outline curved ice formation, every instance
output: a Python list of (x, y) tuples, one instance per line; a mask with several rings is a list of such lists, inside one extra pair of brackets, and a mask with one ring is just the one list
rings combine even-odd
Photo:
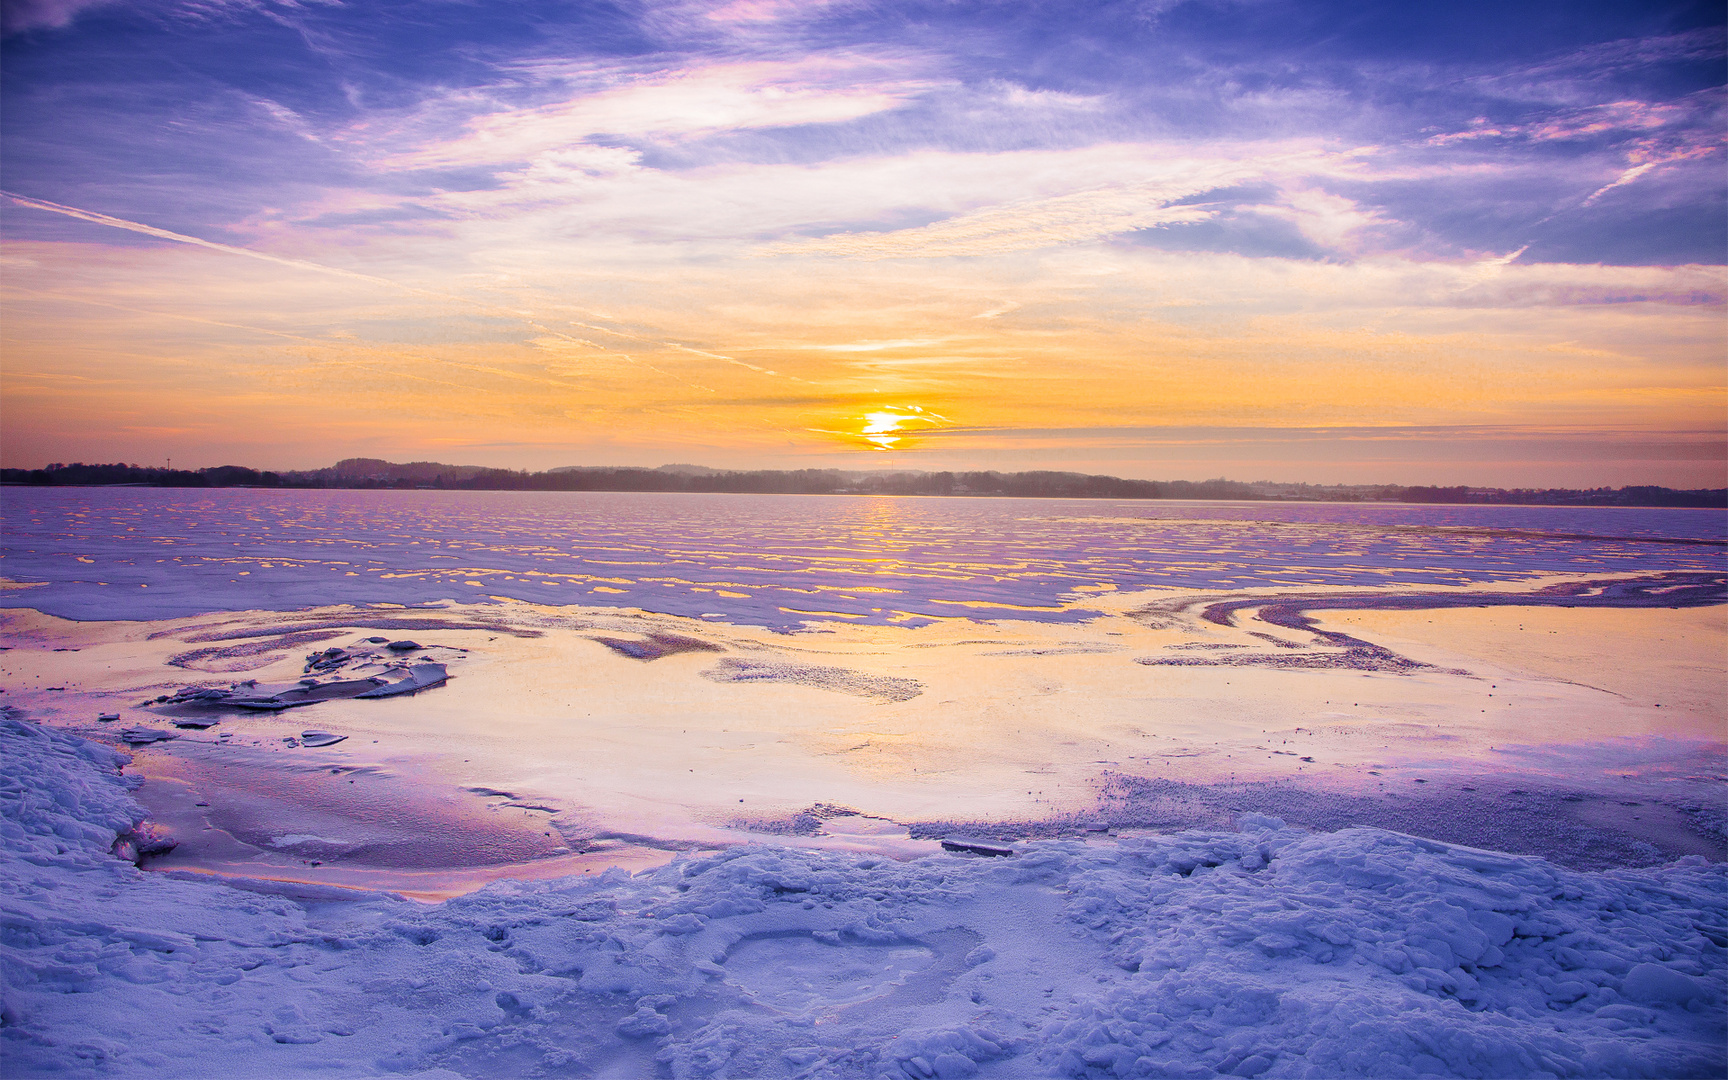
[(641, 873), (496, 884), (436, 907), (313, 885), (144, 874), (109, 851), (139, 818), (115, 751), (44, 727), (0, 719), (0, 912), (4, 982), (0, 1050), (8, 1075), (299, 1076), (604, 1074), (690, 1077), (1221, 1076), (1303, 1077), (1721, 1076), (1728, 945), (1728, 868), (1693, 857), (1662, 867), (1594, 873), (1368, 828), (1311, 835), (1251, 814), (1240, 832), (1192, 832), (1099, 842), (1033, 842), (1006, 859), (933, 856), (906, 863), (845, 853), (751, 845)]
[(723, 960), (728, 982), (740, 988), (751, 1000), (767, 1008), (790, 1015), (802, 1015), (856, 1005), (889, 994), (932, 964), (936, 957), (934, 950), (911, 940), (852, 941), (833, 931), (812, 932), (774, 933), (747, 938), (730, 949)]

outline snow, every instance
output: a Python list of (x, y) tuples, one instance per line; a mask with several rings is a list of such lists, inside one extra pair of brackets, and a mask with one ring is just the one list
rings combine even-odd
[(0, 913), (4, 929), (0, 1052), (7, 1076), (361, 1076), (982, 1077), (1695, 1076), (1724, 1074), (1728, 868), (1693, 856), (1663, 866), (1591, 872), (1364, 827), (1314, 834), (1246, 813), (1237, 830), (1026, 843), (1007, 858), (944, 854), (903, 861), (844, 852), (749, 845), (648, 870), (533, 882), (502, 881), (438, 905), (313, 885), (145, 873), (110, 853), (140, 819), (118, 752), (44, 726), (0, 720)]

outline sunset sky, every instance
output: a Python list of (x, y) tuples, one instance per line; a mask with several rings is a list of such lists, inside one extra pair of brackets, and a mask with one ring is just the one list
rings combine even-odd
[(720, 467), (1071, 469), (1140, 477), (1567, 486), (1728, 484), (1723, 12), (1720, 3), (1076, 2), (750, 0), (622, 3), (286, 0), (6, 0), (3, 51), (3, 349), (0, 361), (0, 455), (10, 467), (76, 460), (308, 469), (354, 455), (520, 467), (691, 462)]

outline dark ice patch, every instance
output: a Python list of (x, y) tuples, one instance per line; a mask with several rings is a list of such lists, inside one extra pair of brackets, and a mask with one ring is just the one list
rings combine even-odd
[(913, 679), (870, 675), (844, 668), (728, 658), (702, 673), (703, 677), (716, 682), (728, 683), (762, 681), (791, 683), (889, 702), (907, 701), (923, 693), (922, 684)]
[(651, 661), (669, 655), (686, 652), (714, 652), (725, 651), (719, 645), (697, 638), (667, 633), (654, 633), (641, 640), (595, 636), (594, 640), (625, 656), (638, 660)]
[(231, 646), (196, 649), (174, 655), (166, 661), (170, 665), (186, 669), (216, 672), (225, 672), (255, 669), (285, 659), (287, 655), (265, 655), (281, 650), (342, 636), (338, 631), (310, 630), (294, 633), (288, 633)]
[[(327, 620), (276, 627), (236, 629), (220, 628), (182, 639), (190, 643), (199, 643), (257, 638), (327, 629), (349, 630), (362, 629), (418, 630), (481, 630), (523, 638), (538, 638), (544, 636), (542, 631), (518, 627), (496, 622), (482, 622), (420, 618), (362, 617), (345, 620)], [(166, 630), (152, 633), (148, 639), (177, 635), (179, 630)]]

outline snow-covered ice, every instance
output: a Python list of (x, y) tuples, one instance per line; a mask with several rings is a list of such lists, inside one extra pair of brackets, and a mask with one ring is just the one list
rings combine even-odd
[(1721, 1076), (1724, 1072), (1728, 868), (1693, 856), (1663, 866), (1590, 872), (1363, 827), (1313, 834), (1250, 813), (1236, 830), (1028, 843), (1003, 859), (944, 854), (907, 861), (843, 852), (750, 845), (641, 872), (492, 885), (438, 906), (320, 886), (141, 872), (111, 852), (142, 817), (114, 749), (11, 718), (0, 723), (0, 912), (4, 925), (0, 1058), (7, 1076), (246, 1076), (1109, 1077)]

